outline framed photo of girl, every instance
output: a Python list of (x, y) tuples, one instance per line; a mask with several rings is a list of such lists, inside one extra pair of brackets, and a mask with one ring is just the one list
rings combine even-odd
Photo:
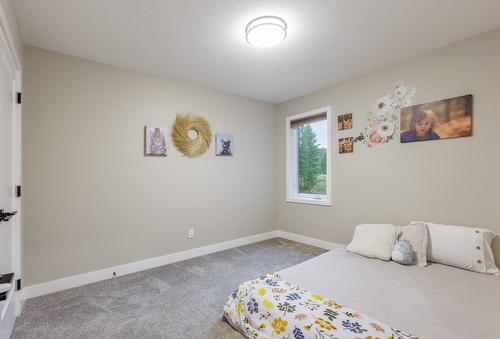
[(401, 143), (455, 138), (472, 136), (473, 95), (463, 95), (465, 96), (456, 97), (438, 101), (401, 108)]

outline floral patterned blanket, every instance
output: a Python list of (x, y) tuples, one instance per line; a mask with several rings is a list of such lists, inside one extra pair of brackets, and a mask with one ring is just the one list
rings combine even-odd
[(256, 279), (242, 283), (237, 290), (229, 296), (224, 308), (224, 316), (230, 324), (248, 338), (276, 338), (299, 339), (311, 338), (326, 339), (340, 338), (361, 339), (385, 339), (414, 338), (360, 313), (345, 307), (333, 301), (282, 280), (277, 274), (270, 273)]

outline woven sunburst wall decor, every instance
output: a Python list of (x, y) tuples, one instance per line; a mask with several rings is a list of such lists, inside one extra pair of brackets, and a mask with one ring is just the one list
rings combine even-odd
[[(176, 148), (187, 157), (194, 158), (200, 156), (209, 148), (212, 138), (212, 134), (209, 123), (202, 117), (198, 116), (192, 116), (189, 114), (178, 114), (172, 128), (172, 136), (173, 142)], [(197, 137), (193, 139), (190, 138), (189, 133), (190, 129), (197, 133)]]

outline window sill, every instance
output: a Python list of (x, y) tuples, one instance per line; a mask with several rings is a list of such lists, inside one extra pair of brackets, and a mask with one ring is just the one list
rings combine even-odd
[(320, 199), (296, 197), (297, 198), (288, 198), (287, 197), (286, 202), (292, 203), (307, 204), (311, 205), (328, 206), (332, 206), (331, 201), (330, 201), (326, 199)]

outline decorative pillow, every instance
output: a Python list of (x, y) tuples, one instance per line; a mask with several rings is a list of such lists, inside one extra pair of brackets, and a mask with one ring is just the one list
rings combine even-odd
[(414, 255), (414, 259), (419, 266), (423, 267), (427, 266), (427, 257), (428, 237), (428, 233), (427, 226), (423, 223), (417, 223), (406, 226), (396, 227), (401, 233), (399, 240), (408, 241), (411, 245)]
[(491, 247), (491, 244), (496, 235), (494, 231), (488, 229), (462, 226), (458, 226), (425, 222), (412, 222), (412, 224), (421, 223), (425, 223), (429, 231), (428, 257), (430, 261), (460, 268), (480, 273), (491, 274), (499, 274), (499, 270), (496, 265)]
[(366, 257), (375, 258), (387, 261), (390, 260), (391, 256), (392, 248), (400, 232), (396, 230), (395, 226), (388, 224), (364, 224), (356, 226), (353, 238), (351, 242), (347, 247), (347, 251), (358, 254)]
[(414, 263), (414, 257), (412, 248), (411, 244), (407, 241), (402, 241), (400, 240), (395, 243), (391, 256), (392, 260), (398, 263), (405, 265), (410, 265)]

